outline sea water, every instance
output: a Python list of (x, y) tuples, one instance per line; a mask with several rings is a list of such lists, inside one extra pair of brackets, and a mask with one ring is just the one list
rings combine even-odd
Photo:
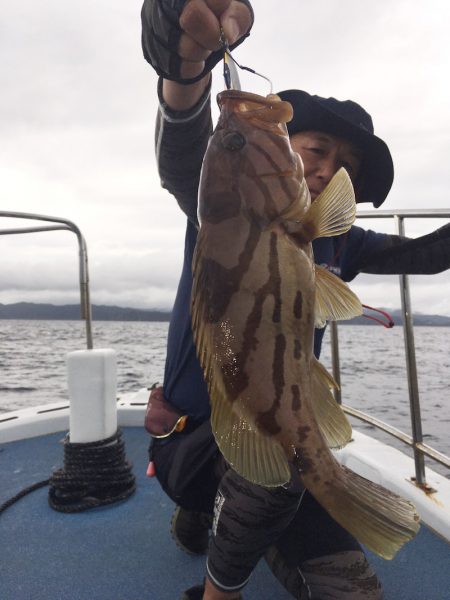
[[(84, 323), (72, 321), (0, 320), (0, 412), (9, 411), (68, 399), (66, 379), (66, 357), (68, 352), (86, 348)], [(401, 327), (386, 329), (380, 326), (366, 326), (340, 325), (339, 332), (342, 397), (344, 403), (371, 414), (409, 434), (411, 430), (403, 332)], [(168, 322), (114, 322), (100, 321), (93, 324), (94, 348), (113, 348), (117, 355), (118, 393), (133, 392), (163, 380)], [(424, 442), (450, 456), (450, 327), (416, 327), (414, 331)], [(390, 436), (352, 419), (354, 426), (398, 447), (403, 447)], [(321, 362), (330, 370), (331, 366), (329, 332), (325, 333)]]

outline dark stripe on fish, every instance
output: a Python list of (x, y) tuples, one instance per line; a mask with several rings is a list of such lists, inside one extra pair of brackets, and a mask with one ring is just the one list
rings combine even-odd
[(284, 373), (284, 359), (286, 348), (286, 337), (281, 333), (275, 337), (275, 345), (273, 367), (273, 380), (275, 391), (275, 398), (274, 403), (279, 405), (285, 384)]
[(202, 222), (209, 222), (213, 224), (217, 224), (227, 219), (238, 216), (241, 209), (241, 199), (237, 182), (233, 181), (232, 180), (230, 189), (223, 192), (214, 192), (214, 202), (208, 202), (207, 192), (205, 192), (205, 203), (202, 207), (201, 218)]
[[(260, 238), (260, 229), (254, 224), (250, 222), (250, 231), (244, 248), (239, 256), (238, 263), (235, 267), (228, 269), (218, 262), (212, 259), (202, 258), (202, 264), (199, 270), (199, 289), (202, 296), (200, 302), (207, 307), (208, 315), (208, 321), (211, 323), (216, 323), (220, 321), (226, 311), (232, 297), (238, 290), (240, 286), (242, 278), (248, 269), (254, 254), (255, 249)], [(216, 285), (217, 280), (221, 282), (220, 286)]]
[(296, 319), (301, 319), (302, 315), (303, 305), (303, 298), (302, 294), (300, 290), (298, 290), (294, 301), (294, 315)]
[(272, 435), (276, 435), (281, 432), (281, 427), (277, 424), (276, 417), (281, 405), (281, 398), (284, 388), (285, 383), (284, 376), (284, 357), (286, 349), (286, 340), (284, 335), (280, 333), (275, 337), (275, 344), (273, 366), (273, 378), (275, 397), (271, 408), (267, 411), (258, 414), (256, 421), (257, 426), (262, 428), (266, 434)]
[(299, 410), (301, 406), (300, 394), (300, 390), (299, 385), (295, 384), (291, 386), (292, 396), (292, 410), (295, 411)]
[[(250, 159), (246, 165), (247, 169), (248, 175), (253, 178), (255, 186), (258, 188), (264, 197), (265, 201), (265, 213), (269, 220), (279, 215), (279, 208), (274, 200), (272, 194), (264, 180), (264, 178), (254, 167)], [(261, 146), (254, 143), (249, 144), (254, 150), (265, 158), (275, 171), (274, 177), (277, 172), (280, 175), (282, 172), (278, 164), (274, 161), (272, 156)], [(292, 191), (284, 177), (278, 176), (277, 181), (281, 187), (285, 196), (293, 201), (292, 195)], [(281, 140), (274, 139), (273, 142), (278, 146), (277, 150), (283, 151), (284, 145)], [(273, 180), (274, 176), (270, 179)]]
[(281, 320), (281, 309), (282, 305), (281, 296), (281, 280), (279, 264), (279, 260), (277, 242), (278, 237), (276, 233), (271, 233), (270, 248), (269, 267), (270, 279), (273, 283), (273, 288), (271, 292), (274, 298), (274, 308), (272, 318), (273, 323), (279, 323)]

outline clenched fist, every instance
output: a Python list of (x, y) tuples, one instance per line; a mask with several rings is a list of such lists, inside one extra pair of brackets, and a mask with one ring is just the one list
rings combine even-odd
[(141, 11), (142, 27), (142, 44), (144, 57), (163, 78), (186, 84), (190, 84), (203, 78), (221, 59), (223, 55), (222, 48), (222, 34), (232, 50), (248, 36), (253, 23), (253, 10), (248, 0), (145, 0)]

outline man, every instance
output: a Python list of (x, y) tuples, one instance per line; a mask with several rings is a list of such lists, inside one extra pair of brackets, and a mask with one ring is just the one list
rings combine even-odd
[[(156, 131), (156, 152), (162, 185), (173, 194), (188, 218), (185, 245), (184, 264), (169, 330), (164, 387), (152, 391), (148, 427), (155, 437), (151, 452), (160, 484), (178, 506), (172, 522), (172, 532), (177, 542), (187, 551), (200, 553), (208, 551), (206, 583), (187, 590), (182, 597), (188, 600), (237, 600), (260, 557), (264, 556), (275, 575), (294, 598), (354, 600), (382, 598), (381, 587), (357, 542), (330, 517), (303, 487), (295, 474), (288, 485), (270, 489), (250, 484), (229, 468), (216, 447), (209, 423), (210, 410), (207, 389), (193, 343), (190, 316), (190, 300), (192, 281), (191, 263), (197, 235), (197, 194), (201, 164), (212, 128), (210, 109), (210, 70), (222, 58), (221, 41), (225, 37), (232, 48), (244, 40), (253, 24), (253, 12), (247, 0), (145, 0), (142, 12), (142, 40), (144, 55), (160, 76), (158, 91), (160, 102)], [(305, 177), (314, 201), (340, 166), (346, 167), (353, 182), (358, 202), (371, 202), (377, 207), (385, 200), (393, 181), (392, 159), (385, 143), (374, 135), (371, 117), (357, 103), (313, 96), (297, 89), (279, 93), (294, 106), (294, 118), (288, 126), (292, 147), (301, 155), (305, 168)], [(344, 236), (314, 241), (314, 258), (348, 282), (360, 272), (436, 272), (449, 267), (449, 226), (416, 241), (353, 228)], [(323, 330), (317, 330), (314, 351), (318, 357)], [(212, 534), (208, 547), (208, 530), (212, 525)]]

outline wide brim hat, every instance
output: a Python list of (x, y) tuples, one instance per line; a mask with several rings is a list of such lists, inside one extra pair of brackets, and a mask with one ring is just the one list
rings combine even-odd
[(293, 118), (287, 125), (289, 136), (302, 131), (314, 130), (339, 136), (349, 140), (359, 147), (363, 152), (363, 159), (360, 170), (362, 184), (358, 188), (356, 202), (372, 202), (375, 208), (379, 207), (385, 200), (392, 186), (394, 175), (393, 161), (388, 147), (382, 139), (374, 135), (374, 130), (371, 116), (358, 104), (350, 100), (342, 101), (332, 98), (325, 98), (315, 95), (311, 95), (304, 91), (291, 89), (277, 93), (280, 98), (291, 103), (294, 113)]

